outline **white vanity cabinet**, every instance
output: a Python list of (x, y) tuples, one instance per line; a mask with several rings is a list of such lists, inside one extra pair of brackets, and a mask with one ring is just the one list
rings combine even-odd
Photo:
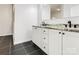
[(66, 55), (77, 55), (78, 54), (79, 56), (79, 33), (74, 32), (70, 32), (64, 31), (63, 40), (63, 54)]
[(52, 29), (42, 28), (37, 27), (33, 27), (33, 40), (32, 41), (40, 48), (46, 53), (49, 55), (79, 55), (79, 33), (76, 32), (64, 31)]
[(61, 46), (62, 42), (62, 37), (61, 33), (63, 33), (59, 30), (55, 30), (49, 29), (49, 54), (52, 55), (61, 55), (62, 53), (62, 46), (61, 48), (62, 44)]
[(33, 40), (32, 41), (40, 48), (46, 53), (48, 54), (48, 48), (49, 50), (48, 45), (49, 45), (48, 42), (48, 29), (41, 28), (37, 27), (33, 27)]
[(61, 55), (79, 55), (79, 33), (75, 32), (64, 31), (54, 30), (49, 30), (49, 54), (54, 55), (58, 55), (56, 54)]

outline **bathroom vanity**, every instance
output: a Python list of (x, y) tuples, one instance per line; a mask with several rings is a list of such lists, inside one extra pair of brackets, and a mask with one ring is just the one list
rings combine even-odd
[(65, 29), (61, 28), (56, 28), (46, 27), (36, 26), (31, 27), (33, 28), (33, 37), (32, 41), (41, 49), (47, 54), (50, 55), (79, 55), (79, 30), (77, 29), (78, 30), (74, 29), (69, 29), (63, 28)]

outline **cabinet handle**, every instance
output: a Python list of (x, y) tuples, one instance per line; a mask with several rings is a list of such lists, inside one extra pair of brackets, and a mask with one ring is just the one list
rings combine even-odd
[(65, 33), (61, 33), (64, 35), (65, 35)]
[(61, 32), (58, 33), (61, 34)]
[(42, 31), (45, 32), (45, 31), (46, 30)]
[(44, 50), (46, 48), (44, 45)]
[(42, 38), (45, 40), (47, 38)]

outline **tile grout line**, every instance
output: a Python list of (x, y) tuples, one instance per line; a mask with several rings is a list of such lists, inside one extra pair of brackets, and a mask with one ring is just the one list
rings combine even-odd
[(26, 55), (26, 51), (24, 45), (23, 46), (24, 50), (24, 51)]
[[(32, 45), (28, 45), (27, 47), (34, 46)], [(23, 44), (23, 46), (24, 46), (24, 45)]]
[(30, 55), (35, 52), (40, 50), (39, 48), (38, 50), (34, 50), (34, 51), (28, 54), (29, 55)]

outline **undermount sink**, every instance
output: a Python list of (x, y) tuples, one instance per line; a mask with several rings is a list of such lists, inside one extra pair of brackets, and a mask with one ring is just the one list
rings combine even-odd
[(43, 27), (53, 28), (64, 29), (66, 27), (63, 25), (58, 24), (50, 25), (50, 24), (46, 26)]

